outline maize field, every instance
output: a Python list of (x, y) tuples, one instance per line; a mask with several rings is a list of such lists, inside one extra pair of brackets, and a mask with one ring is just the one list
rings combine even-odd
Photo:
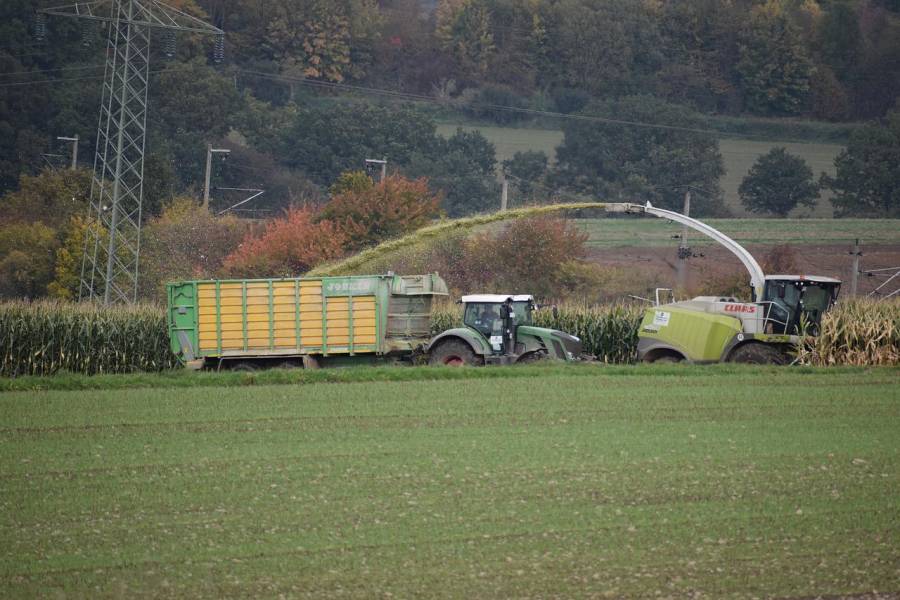
[(820, 335), (798, 349), (798, 363), (818, 366), (839, 365), (900, 365), (900, 299), (879, 302), (863, 299), (853, 299), (842, 302), (823, 316), (820, 331)]
[[(618, 304), (597, 306), (590, 306), (575, 304), (562, 304), (554, 310), (546, 309), (539, 310), (534, 313), (534, 322), (536, 326), (555, 329), (577, 336), (582, 340), (584, 352), (593, 356), (599, 361), (606, 363), (634, 363), (637, 359), (637, 347), (639, 326), (643, 313), (643, 308), (639, 306)], [(451, 328), (462, 326), (462, 317), (459, 305), (440, 305), (435, 310), (432, 317), (432, 333), (436, 334)]]
[(15, 301), (0, 303), (0, 376), (49, 375), (61, 372), (69, 372), (85, 374), (124, 373), (138, 371), (159, 371), (174, 367), (177, 363), (170, 351), (164, 310), (155, 306), (116, 307), (46, 301), (36, 302)]
[[(0, 303), (0, 376), (51, 375), (60, 372), (89, 374), (163, 371), (178, 364), (170, 351), (164, 310), (158, 306), (113, 307), (45, 301)], [(860, 299), (843, 301), (823, 317), (820, 335), (798, 349), (797, 363), (807, 365), (900, 365), (900, 300), (875, 302)], [(584, 342), (584, 351), (604, 363), (635, 363), (639, 325), (643, 309), (635, 305), (589, 306), (563, 303), (555, 310), (541, 309), (534, 314), (535, 325), (557, 329), (578, 336)], [(432, 334), (461, 325), (461, 310), (457, 304), (437, 305), (432, 317)]]

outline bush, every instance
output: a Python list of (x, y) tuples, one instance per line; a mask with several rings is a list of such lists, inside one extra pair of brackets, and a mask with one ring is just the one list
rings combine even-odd
[(144, 228), (141, 258), (141, 296), (149, 300), (162, 301), (165, 297), (164, 284), (168, 281), (180, 279), (212, 278), (221, 272), (224, 260), (237, 249), (247, 230), (246, 222), (232, 216), (216, 217), (191, 198), (177, 198), (167, 206), (159, 217), (151, 219)]
[(331, 221), (342, 233), (347, 242), (344, 251), (353, 252), (387, 239), (400, 236), (426, 226), (439, 212), (440, 198), (430, 192), (426, 178), (410, 180), (395, 174), (374, 185), (367, 177), (369, 184), (360, 178), (344, 177), (338, 191), (324, 207), (318, 218), (319, 221)]
[(341, 256), (349, 242), (344, 231), (330, 221), (317, 219), (313, 209), (293, 207), (287, 211), (284, 217), (269, 221), (263, 233), (258, 236), (251, 234), (246, 237), (236, 250), (224, 260), (223, 272), (232, 277), (251, 277), (255, 278), (299, 276), (315, 265)]

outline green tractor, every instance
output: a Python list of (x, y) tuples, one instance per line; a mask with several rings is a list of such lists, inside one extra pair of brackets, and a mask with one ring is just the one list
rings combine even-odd
[(531, 295), (505, 295), (479, 294), (463, 296), (461, 302), (464, 306), (463, 321), (464, 327), (447, 330), (431, 340), (426, 349), (430, 364), (456, 366), (505, 365), (549, 358), (572, 362), (581, 358), (582, 344), (578, 337), (556, 330), (532, 326), (532, 313), (537, 308)]

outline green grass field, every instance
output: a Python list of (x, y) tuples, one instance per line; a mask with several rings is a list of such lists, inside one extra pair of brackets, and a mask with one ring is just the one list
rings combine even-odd
[[(787, 243), (801, 245), (851, 244), (859, 238), (864, 245), (900, 244), (900, 220), (882, 219), (748, 219), (703, 219), (706, 223), (743, 244), (780, 244)], [(681, 233), (682, 226), (666, 220), (650, 217), (641, 218), (615, 219), (605, 218), (573, 219), (572, 222), (589, 234), (588, 244), (597, 247), (643, 246), (664, 246), (675, 247), (677, 243), (672, 236)], [(716, 245), (714, 241), (694, 231), (689, 231), (690, 246)]]
[[(143, 387), (116, 390), (7, 392), (0, 395), (0, 505), (0, 596), (7, 597), (454, 597), (598, 597), (602, 596), (805, 597), (900, 591), (900, 369), (614, 368), (583, 365), (464, 371), (453, 380), (435, 380), (443, 371), (408, 369), (409, 381), (372, 380), (365, 369), (344, 370), (345, 382), (157, 389), (136, 377), (122, 380)], [(208, 376), (209, 385), (234, 383)]]
[[(720, 140), (720, 150), (727, 170), (720, 183), (725, 195), (726, 204), (736, 217), (749, 215), (740, 202), (737, 191), (742, 180), (758, 157), (776, 146), (786, 147), (788, 151), (805, 159), (817, 178), (822, 171), (834, 176), (835, 171), (833, 161), (843, 148), (839, 144), (771, 141), (761, 141), (725, 138)], [(478, 130), (495, 146), (498, 164), (512, 157), (516, 152), (533, 151), (543, 151), (554, 161), (555, 150), (563, 141), (562, 130), (480, 126), (462, 126), (465, 131)], [(803, 208), (797, 209), (796, 214), (827, 218), (832, 216), (832, 208), (826, 193), (813, 210)], [(459, 124), (440, 124), (437, 128), (438, 132), (445, 136), (453, 135)]]

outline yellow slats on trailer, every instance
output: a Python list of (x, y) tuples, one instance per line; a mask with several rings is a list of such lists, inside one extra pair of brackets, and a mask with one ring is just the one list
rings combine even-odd
[[(321, 281), (272, 280), (274, 281), (220, 282), (204, 282), (198, 283), (197, 320), (199, 346), (202, 352), (229, 351), (263, 352), (270, 351), (296, 351), (300, 353), (328, 353), (373, 352), (377, 346), (376, 296), (339, 296), (324, 298), (326, 311), (323, 316), (323, 293)], [(325, 344), (323, 349), (323, 335), (326, 331)]]

